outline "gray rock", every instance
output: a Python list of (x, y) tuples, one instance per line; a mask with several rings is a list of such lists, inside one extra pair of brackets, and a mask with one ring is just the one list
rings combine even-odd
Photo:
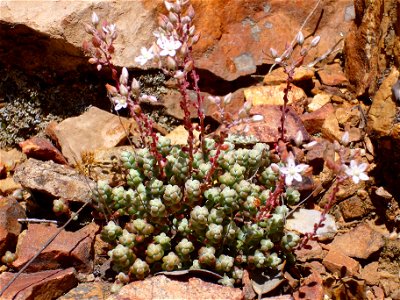
[(34, 159), (29, 159), (17, 167), (14, 174), (14, 180), (19, 183), (25, 188), (35, 191), (41, 192), (56, 198), (64, 199), (70, 201), (85, 202), (90, 200), (92, 190), (96, 187), (95, 183), (72, 168), (49, 161), (45, 162)]

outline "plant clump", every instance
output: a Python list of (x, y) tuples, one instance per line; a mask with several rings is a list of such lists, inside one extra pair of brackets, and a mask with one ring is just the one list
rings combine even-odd
[(239, 271), (248, 268), (274, 269), (291, 255), (300, 238), (293, 233), (285, 232), (284, 227), (285, 218), (289, 210), (285, 203), (293, 204), (299, 201), (301, 195), (292, 188), (288, 187), (280, 200), (280, 204), (274, 207), (268, 218), (260, 219), (259, 207), (268, 205), (270, 196), (275, 190), (279, 174), (271, 169), (270, 150), (268, 144), (258, 143), (246, 148), (238, 147), (230, 142), (224, 142), (222, 151), (218, 158), (218, 165), (207, 185), (203, 184), (211, 167), (210, 160), (216, 155), (216, 146), (212, 139), (206, 138), (206, 151), (205, 155), (199, 150), (194, 153), (193, 172), (189, 174), (189, 158), (182, 146), (172, 145), (169, 139), (159, 136), (156, 148), (161, 149), (165, 160), (165, 177), (161, 177), (156, 167), (156, 159), (146, 147), (133, 152), (124, 152), (120, 159), (126, 171), (126, 186), (110, 187), (106, 181), (99, 181), (95, 197), (95, 204), (99, 212), (110, 212), (115, 216), (129, 216), (129, 220), (122, 228), (110, 220), (101, 233), (102, 239), (111, 244), (113, 249), (109, 252), (115, 272), (124, 272), (135, 278), (140, 279), (151, 272), (196, 268), (202, 268), (214, 271), (240, 282)]

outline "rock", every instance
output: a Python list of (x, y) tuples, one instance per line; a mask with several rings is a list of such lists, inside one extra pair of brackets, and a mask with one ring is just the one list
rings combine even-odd
[(2, 149), (0, 149), (0, 164), (4, 166), (8, 172), (14, 170), (15, 166), (19, 164), (26, 160), (26, 155), (16, 149), (12, 149), (8, 151), (6, 151)]
[(378, 261), (374, 261), (365, 266), (360, 272), (360, 278), (364, 280), (365, 280), (368, 285), (378, 285), (380, 281), (380, 276), (381, 276), (380, 272), (378, 272), (379, 263)]
[(311, 299), (320, 300), (324, 299), (324, 294), (323, 281), (321, 275), (317, 272), (313, 271), (308, 277), (304, 279), (300, 288), (293, 295), (294, 299), (296, 300), (307, 299)]
[[(171, 144), (174, 145), (187, 145), (188, 143), (188, 138), (189, 134), (187, 130), (185, 129), (183, 125), (179, 125), (172, 131), (168, 134), (165, 136), (170, 139), (171, 139)], [(194, 135), (197, 140), (199, 137), (199, 133), (198, 131), (194, 131)]]
[(48, 140), (44, 138), (37, 137), (33, 137), (18, 144), (22, 148), (22, 152), (29, 157), (41, 160), (52, 160), (57, 163), (62, 164), (69, 164), (65, 158), (59, 150)]
[(290, 295), (280, 295), (280, 296), (266, 297), (261, 298), (264, 300), (293, 300), (293, 297)]
[(323, 170), (324, 164), (325, 161), (327, 157), (331, 158), (330, 154), (334, 155), (334, 148), (333, 144), (328, 141), (324, 140), (322, 140), (319, 142), (309, 150), (307, 151), (306, 156), (306, 163), (309, 165), (313, 168), (313, 174), (318, 174)]
[(329, 86), (346, 86), (348, 83), (348, 81), (342, 70), (342, 69), (339, 64), (335, 63), (330, 65), (325, 65), (322, 69), (318, 71), (318, 74), (320, 78), (322, 83)]
[[(287, 78), (287, 74), (284, 71), (283, 67), (280, 67), (276, 69), (264, 76), (263, 83), (266, 85), (278, 85), (282, 83), (286, 83)], [(306, 67), (298, 67), (300, 68), (295, 68), (293, 80), (293, 83), (310, 80), (314, 77), (314, 70), (311, 69)]]
[(307, 106), (307, 108), (309, 112), (313, 112), (319, 109), (325, 105), (330, 102), (331, 96), (331, 95), (325, 93), (321, 93), (314, 96), (311, 101)]
[[(75, 272), (74, 268), (69, 268), (64, 270), (60, 269), (54, 270), (49, 270), (33, 273), (22, 273), (10, 287), (5, 292), (1, 297), (2, 300), (43, 299), (55, 299), (77, 285), (77, 281), (75, 277)], [(13, 278), (14, 273), (5, 272), (5, 273), (0, 274), (0, 286), (3, 287)]]
[(371, 201), (368, 197), (368, 199), (362, 199), (357, 195), (355, 195), (339, 203), (339, 207), (341, 211), (343, 217), (345, 221), (350, 221), (352, 220), (361, 218), (366, 215), (373, 210), (373, 206)]
[(107, 285), (103, 282), (90, 282), (88, 283), (81, 283), (77, 286), (64, 295), (58, 298), (58, 300), (70, 300), (87, 299), (96, 300), (105, 299), (107, 294), (110, 294), (105, 291)]
[[(365, 224), (361, 224), (349, 232), (339, 236), (336, 236), (331, 244), (331, 248), (342, 252), (343, 254), (354, 258), (367, 259), (373, 254), (380, 250), (385, 244), (383, 235), (372, 229), (369, 225)], [(349, 245), (353, 245), (350, 248)]]
[[(356, 184), (349, 178), (342, 182), (337, 193), (336, 194), (336, 202), (339, 202), (345, 199), (347, 199), (354, 195), (360, 190), (366, 189), (365, 188), (365, 181), (361, 181), (357, 184)], [(330, 186), (328, 190), (324, 195), (322, 198), (320, 204), (319, 202), (320, 207), (323, 207), (327, 202), (331, 193), (333, 190), (334, 186)]]
[(66, 119), (57, 125), (54, 130), (54, 134), (57, 138), (57, 140), (61, 147), (63, 155), (67, 158), (68, 162), (73, 165), (80, 163), (82, 154), (98, 149), (111, 148), (116, 146), (127, 138), (127, 133), (133, 133), (136, 126), (133, 120), (119, 117), (96, 107), (91, 106), (85, 113), (80, 116)]
[[(89, 272), (93, 271), (92, 253), (92, 247), (95, 235), (99, 228), (95, 223), (91, 223), (75, 232), (70, 232), (63, 230), (61, 232), (49, 246), (45, 248), (38, 258), (31, 263), (27, 268), (27, 272), (35, 272), (43, 270), (72, 266), (81, 272)], [(37, 252), (59, 229), (53, 225), (48, 226), (43, 224), (29, 224), (28, 229), (21, 233), (19, 237), (16, 252), (17, 258), (11, 265), (18, 270), (23, 267)]]
[[(333, 249), (331, 249), (325, 257), (322, 262), (325, 267), (331, 272), (341, 277), (348, 276), (353, 276), (357, 274), (360, 267), (359, 263), (355, 260), (349, 257), (340, 251)], [(354, 242), (351, 244), (354, 245)], [(348, 246), (350, 249), (349, 245)]]
[(377, 137), (381, 137), (390, 135), (395, 120), (396, 112), (396, 104), (394, 101), (392, 93), (392, 87), (394, 83), (398, 80), (399, 76), (399, 72), (397, 69), (393, 68), (390, 74), (383, 82), (379, 89), (375, 95), (371, 106), (368, 112), (368, 119), (367, 126), (370, 135)]
[(12, 250), (16, 246), (17, 238), (21, 231), (22, 227), (18, 220), (20, 218), (27, 218), (24, 210), (21, 206), (15, 199), (2, 197), (0, 195), (0, 257), (2, 257), (7, 250)]
[(355, 20), (349, 32), (346, 36), (344, 46), (345, 72), (351, 84), (354, 85), (357, 96), (364, 95), (374, 95), (378, 88), (380, 83), (378, 79), (383, 75), (382, 71), (391, 67), (400, 65), (400, 39), (398, 31), (393, 31), (393, 28), (397, 28), (399, 20), (398, 13), (398, 0), (376, 1), (360, 0), (355, 3)]
[(311, 134), (315, 134), (321, 132), (324, 123), (327, 118), (333, 114), (334, 114), (335, 110), (332, 104), (330, 103), (329, 103), (314, 111), (310, 113), (306, 113), (301, 115), (301, 119), (307, 131)]
[[(178, 119), (183, 120), (184, 114), (180, 106), (181, 94), (176, 90), (169, 90), (166, 94), (162, 96), (160, 102), (165, 108), (165, 113)], [(244, 98), (243, 89), (239, 89), (232, 93), (231, 102), (224, 107), (225, 111), (233, 115), (237, 114), (238, 110), (243, 106), (244, 102)], [(207, 93), (200, 93), (204, 98), (203, 106), (205, 115), (211, 117), (221, 123), (221, 117), (218, 111), (217, 105), (207, 98), (211, 95)], [(197, 94), (193, 90), (189, 90), (188, 93), (190, 100), (195, 104), (197, 100)], [(197, 118), (197, 110), (191, 104), (189, 110), (191, 114), (191, 118)], [(225, 95), (219, 96), (222, 100)]]
[[(250, 112), (252, 115), (259, 114), (264, 117), (263, 121), (257, 122), (249, 122), (249, 128), (248, 135), (253, 135), (262, 142), (269, 143), (273, 143), (277, 141), (280, 136), (278, 130), (280, 126), (281, 110), (281, 106), (269, 105), (257, 105), (252, 108)], [(286, 136), (290, 139), (294, 139), (298, 131), (302, 132), (304, 141), (307, 142), (310, 138), (310, 136), (304, 127), (297, 113), (289, 106), (285, 122)], [(243, 125), (233, 126), (230, 130), (231, 133), (243, 133)]]
[(322, 136), (327, 139), (331, 141), (335, 140), (340, 141), (342, 137), (343, 133), (340, 129), (338, 121), (334, 113), (330, 115), (328, 115), (323, 124), (321, 130)]
[(7, 178), (0, 180), (0, 194), (5, 195), (9, 195), (13, 193), (16, 190), (21, 188), (21, 185), (18, 183), (14, 181), (12, 177), (7, 177)]
[(368, 300), (384, 300), (385, 296), (383, 289), (377, 286), (373, 286), (371, 290), (367, 290), (365, 294)]
[[(139, 1), (117, 2), (99, 1), (94, 8), (90, 3), (82, 2), (27, 3), (23, 4), (17, 1), (12, 1), (0, 7), (2, 43), (2, 48), (14, 50), (0, 55), (0, 61), (19, 65), (25, 68), (34, 69), (48, 67), (59, 72), (67, 72), (75, 69), (85, 61), (80, 50), (83, 41), (90, 38), (84, 31), (83, 22), (90, 22), (92, 12), (96, 11), (100, 18), (116, 24), (119, 35), (115, 44), (116, 48), (113, 62), (117, 67), (125, 66), (131, 68), (141, 67), (132, 59), (140, 53), (140, 48), (144, 46), (149, 47), (154, 41), (153, 33), (157, 20), (156, 15), (160, 12), (166, 13), (161, 1), (141, 0)], [(276, 48), (278, 52), (282, 52), (286, 44), (291, 41), (304, 21), (315, 6), (315, 2), (285, 3), (280, 0), (272, 0), (267, 3), (263, 0), (256, 0), (244, 5), (239, 1), (211, 0), (192, 1), (196, 13), (195, 24), (202, 37), (194, 49), (194, 56), (198, 68), (209, 71), (216, 76), (230, 81), (255, 72), (258, 66), (274, 62), (264, 53), (271, 47)], [(351, 24), (350, 19), (346, 17), (346, 10), (353, 5), (351, 0), (332, 1), (318, 7), (303, 30), (305, 37), (311, 34), (319, 23), (317, 34), (322, 37), (318, 47), (311, 50), (307, 58), (308, 62), (321, 55), (333, 46)], [(27, 66), (21, 62), (21, 57), (32, 63)], [(310, 42), (311, 38), (307, 38), (306, 43)]]
[[(284, 105), (284, 89), (286, 88), (286, 84), (279, 84), (281, 85), (265, 86), (254, 86), (244, 89), (244, 94), (246, 101), (250, 101), (254, 106), (261, 105)], [(295, 103), (301, 102), (308, 97), (302, 89), (297, 87), (293, 85), (291, 90), (288, 95), (288, 105)]]
[(362, 299), (361, 297), (365, 295), (366, 285), (365, 287), (365, 282), (352, 277), (345, 277), (338, 281), (336, 285), (332, 287), (331, 295), (332, 299)]
[(45, 162), (33, 159), (28, 159), (27, 161), (17, 167), (14, 174), (14, 180), (19, 183), (25, 188), (29, 189), (49, 195), (55, 198), (61, 198), (70, 201), (74, 201), (83, 202), (90, 201), (92, 192), (91, 191), (96, 187), (95, 183), (86, 177), (80, 174), (75, 170), (66, 166), (55, 163), (51, 161)]
[(344, 127), (345, 125), (349, 125), (353, 127), (357, 126), (360, 122), (361, 115), (360, 113), (360, 109), (357, 108), (357, 106), (352, 105), (347, 102), (345, 102), (336, 109), (335, 114), (340, 126)]
[[(314, 230), (314, 225), (320, 221), (321, 217), (321, 212), (316, 210), (304, 209), (300, 208), (298, 211), (294, 212), (292, 216), (288, 218), (285, 227), (288, 231), (289, 230), (295, 231), (303, 234), (313, 232)], [(337, 232), (337, 228), (333, 216), (327, 214), (324, 222), (324, 226), (319, 228), (317, 231), (317, 235), (319, 239), (326, 239), (333, 236)]]
[(323, 264), (318, 261), (311, 261), (303, 264), (303, 265), (305, 269), (309, 269), (318, 273), (318, 274), (325, 275), (327, 273), (326, 269)]
[(239, 300), (243, 299), (243, 293), (240, 289), (222, 286), (203, 281), (197, 278), (190, 278), (187, 283), (171, 279), (163, 275), (160, 275), (145, 279), (146, 280), (133, 282), (125, 286), (115, 295), (108, 298), (108, 300), (121, 300), (125, 299), (138, 300), (144, 300), (157, 298), (162, 299), (235, 299)]
[(321, 246), (317, 241), (311, 240), (306, 244), (312, 248), (309, 249), (303, 248), (296, 250), (295, 251), (296, 261), (304, 262), (312, 260), (318, 260), (322, 259), (326, 255), (325, 254)]

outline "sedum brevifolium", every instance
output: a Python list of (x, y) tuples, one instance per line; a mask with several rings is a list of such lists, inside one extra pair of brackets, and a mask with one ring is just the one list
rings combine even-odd
[(281, 195), (281, 204), (273, 209), (269, 217), (261, 220), (257, 218), (261, 206), (265, 205), (276, 187), (279, 176), (271, 167), (271, 160), (269, 146), (263, 143), (247, 144), (237, 144), (231, 137), (224, 143), (215, 168), (206, 185), (205, 181), (212, 167), (211, 159), (216, 152), (217, 144), (211, 139), (206, 139), (207, 153), (203, 154), (199, 149), (193, 156), (193, 171), (189, 173), (189, 158), (180, 146), (172, 145), (168, 138), (159, 136), (157, 147), (165, 160), (165, 177), (161, 176), (157, 170), (156, 161), (148, 149), (141, 149), (131, 152), (122, 152), (120, 160), (125, 172), (126, 183), (122, 186), (112, 187), (105, 181), (98, 181), (98, 188), (94, 194), (95, 204), (99, 211), (128, 217), (129, 221), (120, 226), (112, 220), (101, 231), (101, 238), (113, 247), (109, 252), (114, 270), (128, 274), (131, 278), (142, 279), (151, 273), (162, 270), (169, 271), (184, 269), (207, 269), (220, 273), (223, 277), (221, 283), (230, 285), (240, 282), (244, 268), (253, 268), (274, 269), (289, 256), (299, 241), (297, 234), (284, 232), (284, 224), (288, 209), (285, 203), (291, 205), (299, 201), (300, 195), (298, 191), (288, 187)]

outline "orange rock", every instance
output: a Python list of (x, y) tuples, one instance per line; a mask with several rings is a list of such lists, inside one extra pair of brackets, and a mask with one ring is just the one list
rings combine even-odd
[(160, 275), (143, 280), (130, 283), (122, 288), (117, 295), (112, 296), (107, 300), (121, 300), (125, 299), (136, 300), (167, 299), (224, 299), (239, 300), (243, 299), (243, 292), (237, 288), (227, 287), (203, 281), (197, 278), (191, 278), (186, 282), (171, 279), (163, 275)]
[[(22, 299), (55, 299), (77, 285), (77, 280), (75, 277), (75, 268), (69, 268), (64, 270), (60, 269), (43, 271), (34, 273), (22, 273), (16, 280), (4, 293), (1, 297), (2, 300)], [(0, 274), (0, 287), (4, 287), (13, 277), (14, 273), (5, 272), (5, 273)]]
[(348, 81), (339, 64), (336, 63), (334, 64), (324, 66), (321, 70), (318, 71), (318, 75), (319, 75), (323, 84), (331, 86), (344, 86), (348, 84)]
[[(48, 247), (44, 249), (37, 259), (32, 262), (26, 270), (30, 272), (51, 269), (55, 269), (69, 265), (73, 266), (82, 272), (91, 272), (93, 268), (92, 255), (92, 246), (98, 227), (96, 224), (92, 223), (75, 232), (68, 232), (63, 230)], [(15, 269), (19, 269), (27, 263), (37, 252), (59, 229), (53, 225), (35, 224), (29, 224), (27, 230), (20, 234), (18, 241), (16, 252), (17, 258), (12, 264)]]
[(22, 149), (22, 152), (27, 155), (27, 156), (42, 160), (52, 160), (57, 163), (62, 164), (69, 164), (65, 158), (59, 150), (48, 140), (44, 138), (34, 137), (19, 143), (19, 145)]
[(347, 256), (341, 252), (337, 250), (331, 249), (325, 257), (322, 262), (325, 267), (330, 271), (341, 277), (346, 276), (353, 276), (357, 274), (361, 265), (355, 260)]

